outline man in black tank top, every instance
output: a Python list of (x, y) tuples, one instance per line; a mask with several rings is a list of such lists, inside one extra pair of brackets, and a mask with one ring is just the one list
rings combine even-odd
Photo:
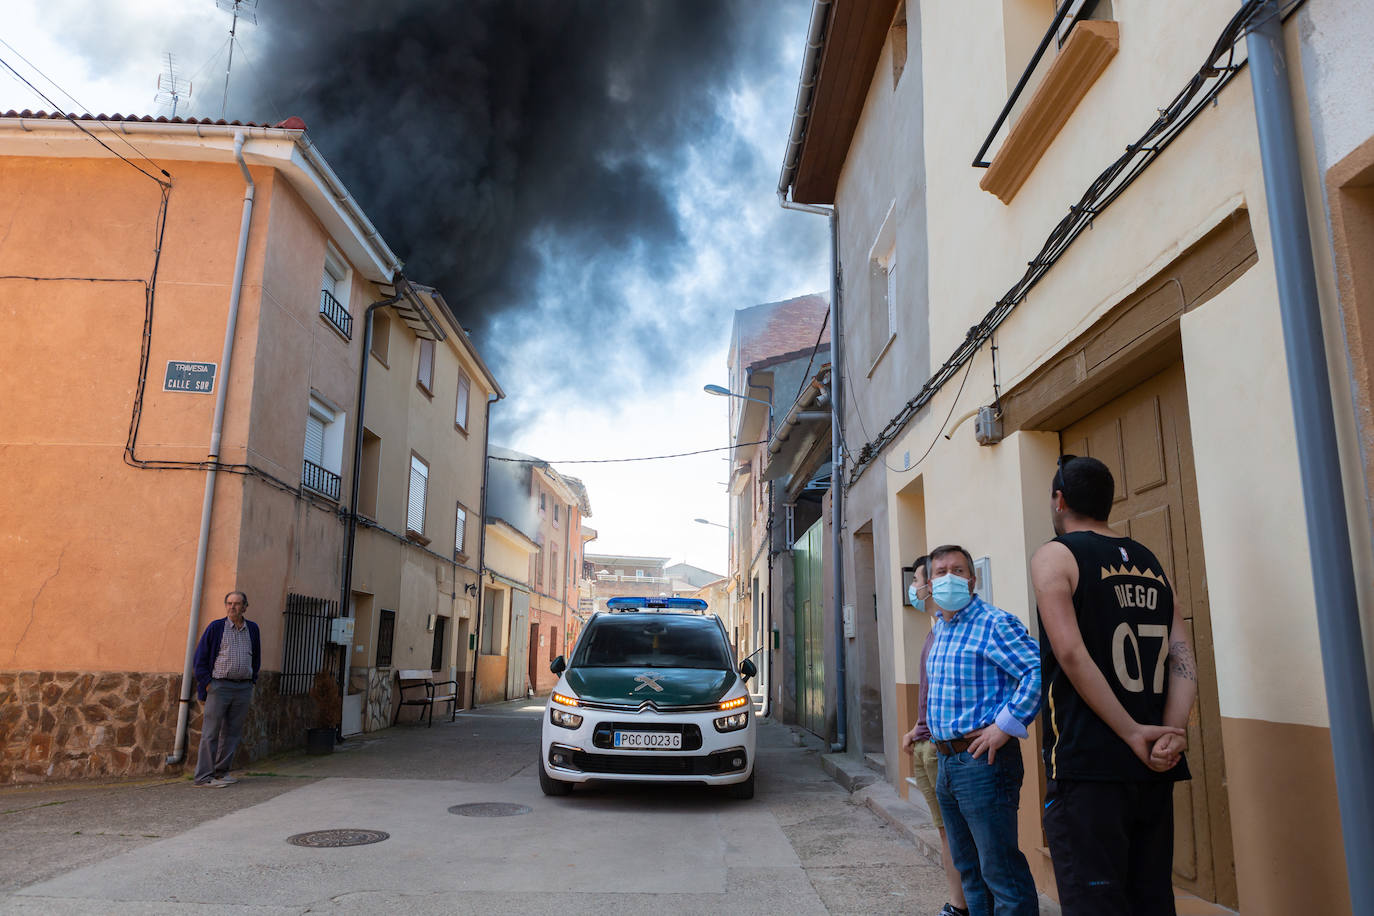
[(1047, 787), (1043, 820), (1064, 915), (1175, 915), (1172, 875), (1173, 840), (1172, 793), (1174, 781), (1191, 778), (1182, 754), (1186, 747), (1186, 724), (1196, 693), (1196, 672), (1188, 633), (1164, 571), (1155, 555), (1135, 540), (1118, 536), (1108, 525), (1115, 484), (1107, 467), (1097, 459), (1062, 456), (1051, 487), (1056, 538), (1036, 551), (1030, 565), (1038, 606), (1045, 704), (1042, 728)]

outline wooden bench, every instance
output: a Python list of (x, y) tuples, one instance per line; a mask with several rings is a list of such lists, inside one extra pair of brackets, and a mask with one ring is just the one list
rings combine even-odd
[[(402, 707), (410, 706), (422, 707), (417, 722), (425, 718), (425, 711), (428, 710), (428, 726), (432, 727), (433, 708), (435, 704), (447, 702), (450, 708), (450, 722), (456, 718), (457, 682), (453, 680), (434, 682), (432, 671), (420, 669), (410, 670), (398, 670), (397, 675), (399, 683), (400, 701), (393, 718), (393, 725), (397, 724)], [(411, 695), (407, 696), (407, 691), (412, 691)]]

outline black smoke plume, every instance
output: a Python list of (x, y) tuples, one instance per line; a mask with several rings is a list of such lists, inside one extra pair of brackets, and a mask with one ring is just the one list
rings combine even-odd
[[(691, 254), (681, 203), (683, 170), (694, 158), (709, 157), (718, 184), (711, 193), (771, 194), (785, 140), (763, 154), (744, 140), (726, 114), (731, 93), (763, 78), (775, 79), (781, 58), (800, 55), (807, 2), (794, 0), (264, 0), (259, 9), (257, 68), (267, 76), (254, 81), (250, 108), (228, 116), (257, 119), (301, 115), (312, 137), (405, 263), (408, 277), (440, 288), (508, 387), (522, 387), (506, 359), (515, 344), (543, 334), (543, 352), (606, 360), (630, 353), (638, 366), (663, 366), (695, 334), (728, 335), (730, 310), (780, 295), (764, 264), (750, 262), (715, 309), (662, 297), (657, 314), (637, 314), (624, 281), (628, 264), (641, 284), (669, 284)], [(815, 227), (790, 223), (777, 236), (820, 255), (819, 220)], [(785, 128), (797, 76), (794, 64), (770, 103)]]

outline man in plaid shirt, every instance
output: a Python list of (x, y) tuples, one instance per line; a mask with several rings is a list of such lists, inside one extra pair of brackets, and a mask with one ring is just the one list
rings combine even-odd
[(936, 791), (954, 864), (958, 868), (970, 914), (979, 916), (1036, 916), (1039, 908), (1036, 889), (1025, 858), (1018, 846), (1017, 811), (1024, 770), (1019, 744), (1004, 747), (1012, 738), (1023, 739), (1040, 706), (1041, 680), (1039, 647), (1019, 619), (971, 594), (974, 577), (972, 556), (962, 547), (947, 544), (931, 552), (932, 599), (940, 609), (925, 674), (928, 680), (927, 723), (940, 756)]

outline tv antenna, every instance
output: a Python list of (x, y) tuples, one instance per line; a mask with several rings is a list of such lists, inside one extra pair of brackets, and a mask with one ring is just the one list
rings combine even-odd
[(192, 93), (192, 83), (181, 78), (176, 69), (172, 52), (165, 52), (164, 71), (158, 76), (155, 100), (161, 106), (171, 105), (171, 118), (176, 118), (179, 100), (184, 96), (189, 98)]
[(221, 116), (223, 120), (227, 107), (227, 100), (237, 24), (241, 17), (252, 24), (256, 25), (256, 9), (258, 0), (215, 0), (217, 7), (232, 14), (231, 27), (229, 35), (228, 61), (226, 68), (225, 84), (222, 102)]

